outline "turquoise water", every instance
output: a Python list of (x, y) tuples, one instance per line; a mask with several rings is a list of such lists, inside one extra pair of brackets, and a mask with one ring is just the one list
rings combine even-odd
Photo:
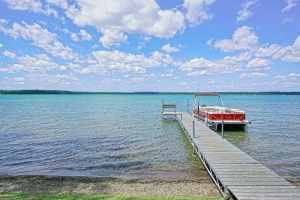
[[(200, 161), (193, 156), (187, 141), (178, 124), (174, 121), (162, 119), (161, 112), (161, 102), (163, 97), (167, 102), (177, 103), (179, 110), (186, 110), (189, 98), (189, 108), (191, 109), (192, 99), (191, 95), (187, 95), (123, 94), (101, 95), (0, 95), (0, 175), (47, 175), (100, 177), (104, 178), (145, 179), (200, 180), (204, 175), (204, 169)], [(245, 110), (252, 124), (248, 126), (246, 132), (226, 132), (225, 137), (231, 142), (285, 178), (295, 180), (300, 180), (300, 96), (266, 95), (223, 95), (225, 105)]]

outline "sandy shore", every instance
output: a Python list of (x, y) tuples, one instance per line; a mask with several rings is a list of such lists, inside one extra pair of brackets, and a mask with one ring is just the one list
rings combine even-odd
[(89, 195), (94, 194), (107, 194), (138, 195), (156, 195), (177, 196), (184, 195), (207, 196), (221, 197), (221, 196), (218, 190), (211, 180), (191, 181), (171, 181), (149, 180), (136, 180), (132, 181), (116, 180), (103, 180), (95, 178), (73, 177), (60, 177), (38, 176), (0, 176), (0, 193), (37, 193), (60, 194), (66, 194), (70, 193), (75, 194), (85, 194)]

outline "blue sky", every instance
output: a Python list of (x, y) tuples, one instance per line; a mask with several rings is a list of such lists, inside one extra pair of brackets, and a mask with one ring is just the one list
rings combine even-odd
[(0, 0), (0, 89), (56, 89), (80, 91), (196, 91), (198, 83), (201, 91), (300, 91), (300, 0), (239, 0), (235, 1), (223, 0), (99, 0)]

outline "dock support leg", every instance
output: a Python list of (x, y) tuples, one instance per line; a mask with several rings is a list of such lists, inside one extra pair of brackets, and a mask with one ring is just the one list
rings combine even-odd
[(225, 187), (224, 195), (224, 199), (227, 200), (231, 200), (232, 198), (229, 192), (227, 187)]
[(193, 155), (197, 155), (194, 143), (192, 146), (193, 146)]
[(193, 138), (195, 138), (195, 121), (193, 119)]
[(221, 130), (222, 134), (222, 138), (224, 138), (224, 121), (222, 121), (222, 125)]

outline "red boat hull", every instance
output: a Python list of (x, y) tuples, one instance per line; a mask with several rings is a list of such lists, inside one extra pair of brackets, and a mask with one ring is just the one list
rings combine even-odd
[(194, 111), (194, 114), (199, 117), (203, 119), (207, 118), (208, 120), (215, 121), (233, 121), (244, 121), (245, 119), (245, 114), (241, 113), (231, 113), (215, 114), (208, 114), (204, 112), (199, 111), (201, 112)]

